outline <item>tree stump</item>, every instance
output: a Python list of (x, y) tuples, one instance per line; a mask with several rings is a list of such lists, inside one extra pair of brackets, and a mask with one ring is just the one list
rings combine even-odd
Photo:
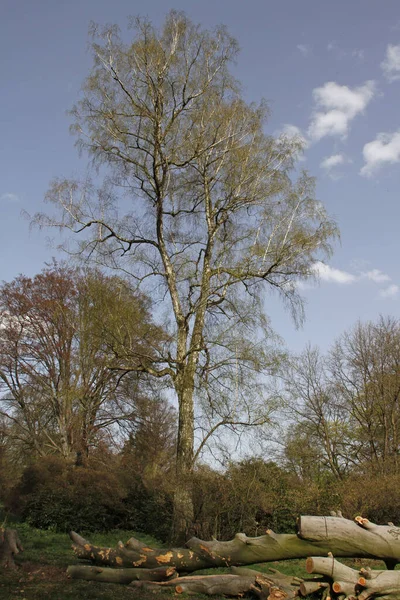
[(0, 567), (15, 569), (16, 565), (14, 559), (15, 555), (23, 551), (23, 547), (19, 538), (16, 530), (0, 528)]

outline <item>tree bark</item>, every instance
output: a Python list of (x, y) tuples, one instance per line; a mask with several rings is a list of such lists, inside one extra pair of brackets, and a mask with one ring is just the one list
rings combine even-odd
[(173, 523), (172, 540), (180, 544), (185, 542), (191, 534), (191, 529), (194, 518), (192, 479), (192, 473), (194, 453), (194, 410), (193, 393), (194, 375), (189, 382), (185, 384), (185, 378), (183, 378), (177, 391), (179, 404), (179, 419), (176, 460), (176, 475), (175, 488), (173, 500)]
[(14, 559), (15, 555), (23, 551), (23, 547), (19, 538), (16, 530), (10, 529), (6, 529), (0, 528), (0, 567), (15, 569), (16, 565)]

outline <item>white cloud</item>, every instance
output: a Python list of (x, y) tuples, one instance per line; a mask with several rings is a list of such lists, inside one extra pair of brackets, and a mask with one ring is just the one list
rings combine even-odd
[[(363, 282), (372, 282), (380, 287), (379, 294), (380, 298), (392, 298), (398, 295), (400, 288), (399, 286), (391, 282), (391, 277), (385, 273), (378, 269), (373, 269), (366, 271), (360, 271), (353, 273), (329, 266), (320, 261), (316, 261), (311, 268), (318, 281), (336, 284), (340, 286), (347, 285), (359, 284)], [(311, 281), (298, 281), (296, 284), (299, 290), (305, 291), (315, 288), (315, 283)], [(360, 262), (366, 267), (364, 260)], [(384, 287), (380, 284), (388, 284)]]
[(381, 67), (385, 76), (389, 82), (393, 82), (400, 79), (400, 45), (396, 45), (388, 44), (386, 51), (386, 56), (384, 60), (381, 64)]
[(5, 202), (19, 202), (19, 198), (17, 194), (13, 193), (5, 193), (0, 196), (0, 201)]
[(311, 52), (311, 48), (309, 45), (305, 44), (298, 44), (296, 47), (301, 53), (304, 57), (308, 56)]
[(369, 177), (378, 169), (386, 164), (394, 164), (400, 162), (400, 130), (391, 134), (389, 133), (380, 133), (375, 140), (364, 145), (363, 153), (365, 164), (360, 171), (361, 175)]
[(316, 108), (313, 113), (311, 118), (311, 122), (308, 130), (308, 134), (313, 141), (317, 141), (326, 136), (338, 136), (344, 139), (348, 134), (350, 123), (357, 115), (363, 113), (366, 107), (374, 96), (376, 87), (374, 81), (368, 81), (362, 86), (351, 88), (344, 85), (340, 85), (335, 82), (327, 82), (321, 87), (313, 89), (313, 95)]
[(313, 264), (313, 269), (316, 275), (323, 281), (334, 283), (343, 284), (348, 284), (353, 283), (357, 280), (356, 276), (348, 272), (331, 267), (319, 261)]
[(336, 170), (339, 166), (347, 164), (353, 162), (343, 154), (335, 154), (330, 156), (326, 157), (321, 161), (320, 166), (332, 179), (337, 179), (340, 177), (340, 173)]
[(395, 285), (396, 284), (391, 284), (386, 288), (380, 291), (380, 296), (384, 298), (391, 298), (397, 296), (397, 295), (399, 291), (399, 286)]
[(320, 164), (320, 167), (324, 169), (329, 170), (345, 162), (345, 157), (341, 154), (336, 154), (325, 158)]
[[(372, 269), (368, 271), (360, 271), (356, 274), (335, 268), (325, 264), (320, 261), (316, 261), (312, 267), (315, 274), (321, 281), (340, 284), (350, 284), (368, 280), (377, 284), (386, 283), (391, 281), (391, 277), (385, 273), (378, 269)], [(393, 285), (386, 289), (393, 288)], [(386, 290), (382, 290), (382, 294)]]
[(362, 273), (361, 276), (370, 280), (376, 283), (380, 283), (387, 282), (391, 280), (390, 276), (377, 269), (372, 269), (371, 271), (365, 272)]

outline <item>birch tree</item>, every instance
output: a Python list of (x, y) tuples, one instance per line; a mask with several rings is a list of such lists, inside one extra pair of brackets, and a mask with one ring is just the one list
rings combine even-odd
[(89, 157), (96, 175), (79, 180), (59, 179), (52, 184), (46, 198), (59, 209), (55, 217), (37, 216), (42, 225), (54, 225), (81, 234), (75, 250), (82, 257), (124, 272), (147, 291), (157, 303), (159, 319), (168, 317), (171, 341), (157, 363), (138, 367), (154, 377), (170, 380), (179, 408), (175, 510), (176, 535), (186, 535), (193, 515), (190, 476), (195, 456), (195, 399), (208, 404), (209, 428), (198, 441), (201, 446), (219, 427), (259, 425), (269, 418), (267, 409), (252, 411), (236, 382), (249, 382), (253, 376), (273, 370), (275, 362), (265, 341), (270, 326), (264, 312), (266, 291), (276, 291), (299, 322), (304, 316), (296, 282), (312, 276), (314, 262), (330, 252), (332, 239), (337, 235), (336, 226), (314, 194), (314, 180), (304, 172), (294, 181), (289, 177), (302, 143), (283, 137), (275, 139), (264, 132), (268, 110), (265, 103), (247, 103), (230, 68), (237, 55), (239, 47), (223, 26), (209, 32), (192, 23), (184, 14), (172, 11), (159, 31), (144, 18), (131, 21), (132, 39), (125, 41), (117, 27), (91, 28), (93, 67), (83, 85), (81, 98), (72, 111), (79, 149)]

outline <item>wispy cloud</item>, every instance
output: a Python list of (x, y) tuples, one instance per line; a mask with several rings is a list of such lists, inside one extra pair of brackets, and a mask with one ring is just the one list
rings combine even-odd
[(392, 284), (386, 288), (380, 291), (380, 296), (383, 298), (391, 298), (396, 297), (400, 289), (398, 285)]
[(330, 170), (335, 167), (344, 163), (345, 161), (344, 156), (341, 154), (334, 154), (322, 160), (321, 164), (320, 162), (320, 167), (326, 170)]
[(308, 134), (313, 141), (317, 141), (326, 136), (337, 136), (345, 139), (349, 131), (351, 121), (359, 114), (362, 114), (369, 103), (375, 95), (376, 86), (374, 81), (368, 81), (362, 86), (351, 88), (345, 85), (340, 85), (335, 82), (327, 82), (321, 87), (313, 89), (313, 95), (315, 104), (315, 108), (311, 118)]
[(390, 276), (377, 269), (374, 269), (369, 271), (360, 273), (362, 278), (366, 278), (376, 283), (382, 283), (387, 282), (391, 280)]
[(326, 157), (321, 161), (320, 166), (332, 179), (337, 179), (340, 175), (337, 170), (338, 167), (342, 166), (351, 162), (353, 162), (343, 154), (339, 153), (340, 154), (334, 154), (330, 156)]
[(296, 47), (304, 57), (306, 57), (311, 54), (311, 46), (307, 44), (298, 44)]
[(329, 52), (333, 54), (338, 58), (341, 59), (345, 57), (347, 53), (338, 45), (336, 41), (332, 41), (328, 43), (326, 47), (328, 51)]
[[(372, 282), (378, 285), (391, 283), (391, 277), (387, 274), (378, 269), (373, 269), (366, 271), (359, 271), (355, 273), (333, 267), (320, 261), (316, 261), (313, 266), (313, 271), (317, 279), (322, 282), (339, 285), (350, 285), (368, 281)], [(400, 289), (400, 287), (392, 283), (379, 291), (379, 295), (384, 298), (388, 297), (392, 297), (396, 295)], [(299, 282), (298, 287), (303, 290), (309, 289), (315, 286), (308, 282)]]
[(0, 197), (0, 201), (2, 202), (6, 202), (15, 203), (19, 202), (19, 197), (17, 194), (8, 192), (9, 193), (3, 193)]
[(328, 282), (340, 284), (348, 284), (353, 283), (357, 280), (357, 276), (345, 271), (332, 267), (321, 262), (317, 261), (318, 262), (314, 263), (313, 269), (318, 278), (323, 281)]
[(363, 155), (365, 163), (360, 172), (361, 175), (368, 177), (372, 176), (378, 169), (388, 164), (400, 163), (400, 129), (396, 132), (392, 133), (379, 133), (374, 141), (372, 141), (364, 145), (363, 151)]
[(381, 67), (385, 76), (389, 82), (393, 82), (400, 79), (400, 45), (396, 45), (388, 44), (386, 51), (386, 55), (384, 61), (381, 63)]
[(354, 49), (353, 51), (352, 49), (351, 55), (361, 61), (364, 60), (365, 56), (365, 51), (362, 49)]
[(365, 55), (364, 49), (352, 49), (352, 50), (341, 48), (336, 41), (332, 41), (327, 44), (326, 49), (331, 53), (337, 58), (342, 60), (343, 59), (350, 57), (356, 58), (358, 60), (363, 60)]

